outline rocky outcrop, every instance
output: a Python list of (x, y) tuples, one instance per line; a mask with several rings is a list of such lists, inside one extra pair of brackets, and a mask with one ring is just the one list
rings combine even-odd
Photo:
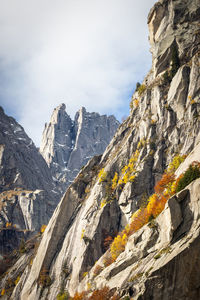
[(24, 238), (34, 232), (38, 232), (42, 224), (47, 224), (59, 200), (60, 195), (55, 189), (55, 184), (49, 169), (45, 161), (31, 140), (27, 135), (22, 127), (12, 118), (7, 116), (0, 107), (0, 195), (0, 241), (1, 245), (0, 253), (8, 253), (14, 248), (18, 247), (21, 239)]
[(7, 116), (4, 112), (2, 108), (0, 108), (0, 164), (0, 192), (10, 189), (19, 188), (24, 188), (30, 190), (40, 189), (47, 190), (51, 190), (53, 187), (51, 174), (45, 161), (39, 153), (32, 141), (27, 135), (24, 130), (22, 126), (17, 123), (14, 118)]
[(95, 155), (102, 154), (113, 136), (119, 124), (113, 115), (108, 117), (105, 115), (102, 116), (97, 113), (88, 113), (83, 106), (76, 114), (73, 122), (65, 110), (66, 109), (65, 104), (62, 104), (54, 109), (50, 122), (45, 127), (43, 134), (40, 152), (46, 161), (51, 170), (54, 177), (64, 184), (63, 191), (71, 183), (78, 173), (83, 165), (84, 165)]
[[(176, 154), (189, 154), (187, 158), (177, 171), (177, 177), (194, 160), (200, 161), (199, 150), (200, 108), (199, 72), (200, 54), (197, 39), (199, 7), (198, 1), (160, 0), (152, 9), (149, 18), (150, 34), (153, 56), (153, 66), (139, 90), (135, 92), (132, 99), (130, 116), (119, 128), (102, 156), (95, 157), (83, 168), (58, 205), (45, 231), (32, 266), (27, 265), (23, 274), (10, 299), (30, 300), (45, 299), (53, 300), (63, 288), (73, 295), (77, 291), (92, 291), (106, 285), (113, 290), (117, 290), (122, 300), (125, 295), (137, 299), (199, 299), (199, 293), (199, 227), (199, 201), (200, 179), (194, 181), (182, 191), (169, 199), (163, 211), (153, 222), (146, 225), (129, 237), (125, 249), (114, 262), (106, 267), (104, 260), (107, 253), (104, 243), (105, 237), (112, 236), (130, 222), (131, 216), (148, 198), (153, 192), (155, 184)], [(184, 25), (188, 18), (192, 18), (188, 28), (192, 27), (188, 41)], [(45, 270), (46, 279), (51, 279), (51, 286), (40, 282)], [(177, 38), (177, 27), (182, 35), (182, 45)], [(176, 47), (176, 64), (171, 54)], [(99, 274), (94, 271), (97, 265), (102, 267)], [(186, 52), (184, 61), (182, 50)], [(167, 70), (169, 76), (163, 76)]]

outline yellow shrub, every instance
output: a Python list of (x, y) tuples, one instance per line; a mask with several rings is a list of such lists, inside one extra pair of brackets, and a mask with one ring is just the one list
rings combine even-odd
[(115, 190), (117, 186), (118, 182), (118, 174), (116, 171), (115, 174), (112, 180), (112, 189)]
[(83, 278), (87, 276), (88, 274), (88, 272), (84, 272), (82, 276), (83, 276)]
[(124, 251), (127, 241), (127, 235), (124, 233), (123, 235), (119, 235), (116, 237), (115, 238), (112, 244), (111, 245), (111, 255), (114, 260)]
[(137, 108), (139, 105), (139, 101), (136, 97), (133, 101), (135, 107)]
[(46, 228), (48, 226), (43, 224), (41, 227), (40, 232), (43, 233), (44, 233), (44, 232)]
[(106, 204), (107, 203), (106, 199), (102, 199), (100, 207), (103, 208)]
[(99, 183), (104, 182), (106, 181), (107, 177), (107, 172), (103, 170), (105, 169), (103, 168), (102, 168), (99, 173), (98, 175), (99, 181)]
[(12, 223), (7, 222), (6, 224), (6, 228), (8, 228), (12, 227)]
[(118, 183), (119, 185), (124, 183), (125, 185), (128, 182), (133, 182), (136, 176), (136, 164), (138, 159), (139, 153), (138, 149), (137, 149), (134, 154), (130, 159), (128, 165), (124, 166), (124, 167), (121, 172), (122, 173), (122, 177), (119, 179)]
[(6, 290), (3, 288), (1, 292), (1, 296), (5, 295)]
[(17, 285), (20, 279), (20, 276), (18, 276), (14, 283), (16, 284), (14, 285)]
[(177, 170), (180, 165), (185, 159), (187, 157), (186, 155), (182, 155), (182, 156), (178, 154), (178, 155), (175, 156), (172, 161), (169, 165), (167, 169), (168, 174), (169, 173), (173, 173)]
[(146, 89), (146, 85), (145, 84), (141, 84), (138, 88), (137, 90), (140, 97), (142, 94), (143, 94)]
[(83, 238), (85, 233), (85, 229), (82, 229), (81, 238), (82, 240)]

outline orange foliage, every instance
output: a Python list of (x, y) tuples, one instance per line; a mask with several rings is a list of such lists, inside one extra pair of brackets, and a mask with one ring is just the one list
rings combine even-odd
[(113, 292), (110, 291), (108, 287), (105, 286), (105, 287), (100, 290), (95, 290), (92, 294), (88, 299), (91, 300), (108, 300), (112, 299)]
[(168, 199), (169, 198), (162, 195), (160, 196), (156, 195), (158, 194), (153, 194), (149, 199), (147, 207), (146, 206), (147, 213), (149, 217), (152, 216), (155, 218), (161, 213), (164, 208), (166, 203)]
[(148, 222), (149, 218), (149, 216), (148, 216), (146, 208), (142, 208), (137, 211), (137, 214), (135, 214), (132, 216), (132, 220), (129, 227), (129, 231), (128, 234), (129, 236), (138, 230)]
[(99, 265), (96, 265), (93, 272), (94, 276), (96, 276), (100, 274), (103, 269), (103, 267)]
[(170, 191), (172, 184), (173, 183), (175, 179), (175, 175), (172, 173), (164, 173), (160, 181), (158, 182), (157, 183), (155, 187), (154, 188), (154, 189), (157, 194), (162, 194), (166, 188), (167, 189)]
[(87, 293), (85, 291), (80, 293), (76, 292), (74, 296), (75, 297), (70, 298), (70, 300), (86, 300), (87, 298), (86, 297)]
[(112, 264), (114, 261), (110, 253), (108, 253), (107, 256), (106, 255), (103, 262), (105, 267), (106, 267)]
[[(148, 204), (145, 208), (141, 208), (133, 214), (131, 219), (131, 223), (127, 225), (123, 231), (115, 238), (111, 245), (110, 250), (113, 261), (125, 250), (126, 242), (127, 244), (128, 237), (138, 230), (150, 221), (152, 217), (155, 218), (162, 212), (164, 208), (166, 203), (171, 196), (175, 194), (177, 185), (179, 181), (183, 178), (182, 174), (176, 181), (174, 173), (175, 171), (184, 160), (186, 156), (181, 156), (179, 155), (175, 157), (162, 177), (157, 183), (154, 188), (155, 192), (148, 200)], [(125, 166), (121, 173), (126, 174), (129, 166)], [(200, 163), (195, 162), (195, 167), (198, 163), (198, 167), (200, 168)], [(137, 155), (136, 160), (137, 160)]]
[(113, 240), (113, 237), (109, 235), (110, 236), (108, 236), (105, 238), (103, 244), (105, 252), (109, 247)]

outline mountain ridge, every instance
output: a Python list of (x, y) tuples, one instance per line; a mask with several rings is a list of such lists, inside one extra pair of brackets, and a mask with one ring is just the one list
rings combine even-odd
[(102, 154), (113, 136), (120, 123), (112, 116), (101, 115), (97, 113), (88, 113), (83, 106), (75, 115), (74, 120), (72, 120), (66, 111), (66, 105), (63, 103), (54, 109), (49, 124), (46, 124), (45, 127), (40, 148), (40, 152), (46, 161), (51, 170), (53, 176), (63, 184), (63, 191), (71, 183), (78, 173), (81, 168), (95, 155)]

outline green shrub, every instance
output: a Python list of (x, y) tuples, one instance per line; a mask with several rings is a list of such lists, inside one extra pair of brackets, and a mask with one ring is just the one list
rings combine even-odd
[(65, 290), (64, 292), (60, 292), (57, 296), (56, 299), (59, 300), (68, 300), (69, 299), (69, 295)]
[(143, 94), (146, 89), (146, 85), (142, 84), (138, 87), (138, 89), (137, 90), (140, 97), (142, 94)]
[(180, 62), (179, 57), (177, 45), (174, 45), (172, 48), (171, 63), (171, 77), (172, 79), (175, 75), (180, 66)]
[(165, 84), (169, 84), (170, 83), (172, 79), (168, 70), (163, 74), (163, 80)]
[(185, 172), (179, 178), (177, 183), (176, 192), (180, 192), (182, 190), (189, 184), (196, 179), (200, 177), (200, 163), (196, 162), (193, 162)]

